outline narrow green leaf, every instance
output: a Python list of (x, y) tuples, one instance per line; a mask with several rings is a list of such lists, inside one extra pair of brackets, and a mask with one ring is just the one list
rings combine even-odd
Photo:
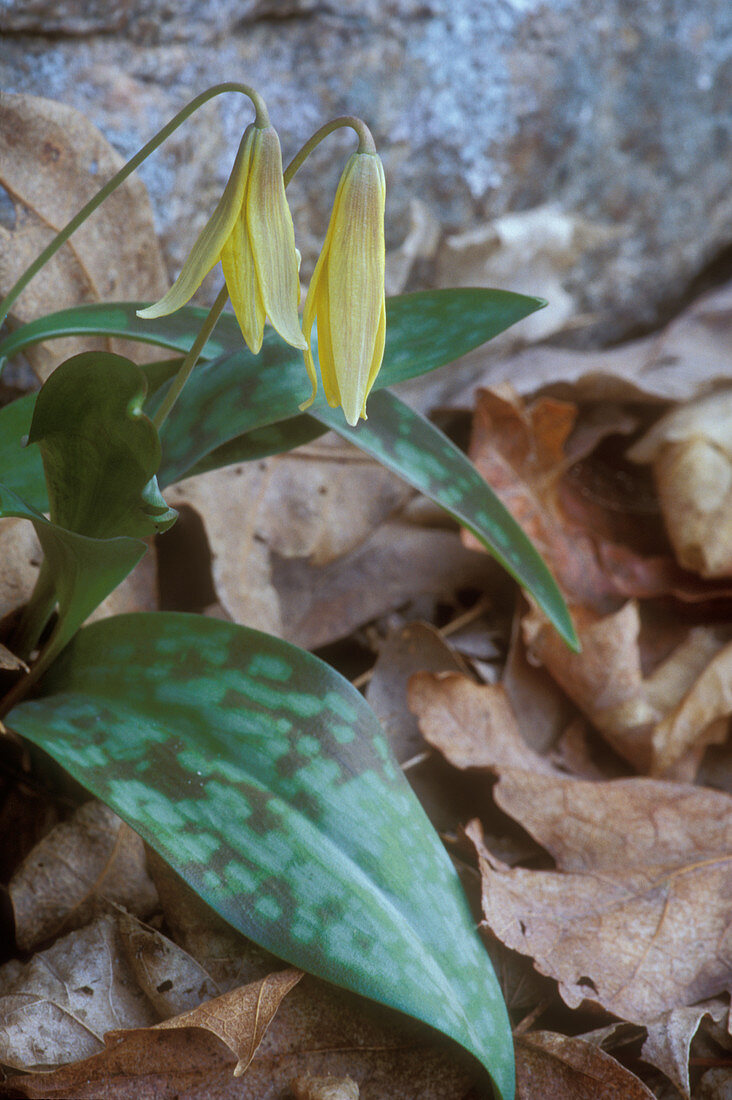
[(570, 647), (576, 651), (579, 643), (564, 600), (547, 566), (522, 529), (468, 459), (440, 430), (388, 391), (382, 390), (369, 398), (369, 419), (352, 429), (338, 410), (326, 409), (315, 412), (317, 419), (392, 470), (438, 504), (475, 535), (499, 562), (534, 598)]
[(126, 537), (103, 539), (90, 538), (64, 529), (50, 522), (37, 510), (4, 485), (0, 485), (0, 518), (13, 517), (27, 519), (33, 524), (42, 547), (49, 574), (53, 577), (55, 598), (58, 603), (58, 618), (52, 634), (33, 671), (36, 675), (55, 658), (90, 614), (131, 571), (145, 552), (146, 547), (140, 540)]
[(148, 386), (139, 367), (126, 358), (106, 352), (87, 352), (65, 361), (54, 371), (38, 393), (29, 434), (29, 444), (38, 443), (46, 476), (52, 522), (68, 530), (100, 540), (121, 535), (143, 537), (164, 531), (174, 523), (177, 514), (162, 499), (155, 476), (162, 455), (156, 428), (141, 410)]
[(451, 863), (396, 763), (376, 719), (360, 695), (325, 663), (277, 639), (231, 624), (186, 614), (125, 615), (85, 627), (40, 683), (41, 697), (19, 704), (7, 718), (9, 726), (44, 749), (133, 826), (231, 924), (280, 957), (315, 974), (419, 1018), (447, 1033), (476, 1055), (491, 1074), (504, 1100), (513, 1097), (513, 1059), (509, 1024), (496, 979)]

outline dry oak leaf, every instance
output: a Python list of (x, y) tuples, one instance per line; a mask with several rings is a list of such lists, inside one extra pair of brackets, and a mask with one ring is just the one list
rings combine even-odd
[(729, 1004), (719, 998), (696, 1005), (679, 1007), (663, 1014), (656, 1020), (646, 1024), (648, 1034), (641, 1052), (642, 1059), (660, 1069), (677, 1087), (685, 1097), (690, 1097), (689, 1060), (691, 1043), (703, 1019), (708, 1016), (716, 1023), (726, 1021), (729, 1015)]
[(410, 678), (408, 693), (409, 707), (418, 718), (421, 732), (426, 741), (441, 752), (452, 765), (458, 768), (494, 768), (500, 766), (524, 768), (542, 774), (556, 774), (557, 770), (544, 758), (530, 748), (522, 738), (510, 701), (502, 685), (477, 684), (466, 676), (453, 672), (435, 673), (417, 672)]
[(105, 1037), (106, 1048), (92, 1057), (48, 1074), (12, 1078), (9, 1084), (26, 1096), (50, 1098), (73, 1096), (77, 1098), (136, 1097), (143, 1095), (171, 1097), (238, 1095), (227, 1087), (232, 1080), (232, 1053), (236, 1061), (234, 1078), (244, 1073), (282, 1000), (302, 976), (302, 972), (290, 969), (269, 976), (258, 982), (229, 992), (192, 1010), (152, 1027), (109, 1031)]
[[(634, 418), (611, 406), (604, 415), (552, 397), (541, 397), (526, 405), (507, 385), (498, 389), (478, 392), (470, 449), (472, 461), (547, 560), (568, 602), (605, 613), (616, 609), (621, 599), (633, 596), (648, 598), (670, 594), (690, 603), (730, 594), (729, 580), (707, 581), (679, 566), (669, 551), (653, 491), (648, 495), (642, 475), (618, 454), (612, 466), (605, 458), (599, 463), (592, 452), (607, 437), (625, 435), (638, 425)], [(475, 536), (464, 534), (466, 545), (476, 547)]]
[(653, 1093), (632, 1073), (599, 1047), (582, 1039), (539, 1030), (515, 1038), (517, 1083), (516, 1100), (625, 1100), (653, 1100)]
[[(10, 200), (0, 228), (0, 286), (7, 291), (35, 257), (119, 168), (123, 161), (92, 123), (74, 108), (48, 99), (26, 95), (0, 94), (0, 185)], [(154, 300), (167, 289), (167, 278), (158, 245), (150, 206), (144, 184), (133, 176), (117, 189), (79, 229), (23, 292), (12, 308), (11, 319), (24, 323), (50, 312), (88, 301)], [(102, 348), (132, 355), (136, 346), (122, 342), (73, 338), (27, 350), (26, 355), (40, 377), (45, 378), (61, 359), (90, 348)]]
[(157, 894), (146, 869), (144, 845), (140, 837), (103, 804), (91, 801), (82, 805), (70, 819), (54, 827), (32, 850), (12, 877), (9, 890), (14, 912), (17, 946), (27, 952), (38, 944), (86, 923), (100, 898), (119, 904), (142, 918), (149, 915), (156, 906)]
[(534, 610), (525, 617), (522, 624), (530, 660), (543, 664), (571, 699), (576, 703), (611, 746), (640, 772), (687, 781), (693, 779), (705, 747), (726, 738), (726, 720), (732, 712), (732, 694), (729, 686), (732, 645), (724, 645), (726, 632), (712, 627), (692, 627), (670, 654), (645, 676), (640, 642), (641, 616), (637, 602), (629, 600), (619, 611), (601, 617), (582, 609), (575, 609), (575, 623), (582, 646), (580, 654), (571, 654), (541, 613)]
[(627, 454), (633, 461), (652, 464), (662, 510), (669, 536), (677, 559), (682, 566), (707, 578), (732, 576), (732, 389), (727, 389), (678, 407), (665, 415)]
[(493, 794), (499, 807), (519, 822), (556, 859), (557, 871), (534, 871), (504, 866), (485, 847), (477, 821), (466, 830), (476, 846), (480, 861), (485, 923), (507, 947), (531, 956), (538, 971), (557, 980), (562, 997), (571, 1008), (588, 999), (627, 1021), (643, 1024), (674, 1008), (715, 996), (732, 988), (732, 796), (695, 786), (642, 779), (626, 779), (600, 783), (538, 775), (518, 769), (503, 769)]

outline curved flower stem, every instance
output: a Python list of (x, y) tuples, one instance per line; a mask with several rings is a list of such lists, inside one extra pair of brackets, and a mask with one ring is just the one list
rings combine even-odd
[(256, 91), (247, 85), (235, 82), (217, 84), (196, 97), (167, 124), (104, 185), (101, 189), (68, 223), (22, 274), (0, 304), (0, 326), (5, 319), (13, 303), (31, 280), (80, 226), (115, 189), (121, 185), (134, 170), (192, 114), (211, 98), (229, 91), (236, 91), (250, 98), (255, 108), (257, 125), (263, 127), (269, 126), (269, 117), (265, 103)]
[(221, 289), (202, 326), (193, 344), (184, 359), (167, 392), (164, 400), (152, 419), (153, 423), (158, 431), (166, 419), (194, 368), (201, 352), (213, 330), (221, 314), (228, 299), (228, 290), (225, 284)]
[(359, 139), (358, 153), (376, 153), (375, 142), (369, 129), (362, 120), (354, 116), (341, 116), (330, 121), (313, 134), (298, 152), (288, 165), (284, 172), (284, 183), (286, 187), (309, 155), (320, 142), (337, 128), (350, 127), (355, 131)]

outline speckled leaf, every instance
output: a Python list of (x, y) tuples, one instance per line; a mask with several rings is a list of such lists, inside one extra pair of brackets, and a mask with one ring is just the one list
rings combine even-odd
[[(163, 461), (159, 474), (161, 486), (184, 477), (212, 450), (244, 433), (299, 415), (299, 406), (311, 392), (300, 352), (288, 346), (268, 327), (261, 352), (255, 357), (243, 345), (240, 331), (233, 315), (225, 312), (204, 349), (202, 359), (162, 431)], [(387, 330), (384, 362), (375, 386), (382, 387), (426, 373), (463, 355), (545, 305), (541, 299), (485, 288), (460, 288), (422, 292), (390, 298), (387, 302)], [(27, 346), (55, 336), (78, 334), (119, 335), (179, 350), (189, 348), (207, 313), (189, 306), (169, 316), (145, 322), (134, 315), (139, 303), (81, 305), (33, 322), (12, 334), (0, 346), (0, 361)], [(326, 408), (322, 388), (312, 409)]]
[(505, 1100), (513, 1096), (513, 1059), (509, 1026), (498, 985), (451, 863), (397, 765), (377, 721), (361, 696), (327, 665), (301, 650), (259, 632), (199, 616), (167, 614), (120, 616), (85, 627), (41, 681), (41, 697), (17, 705), (5, 721), (20, 734), (42, 747), (128, 822), (226, 919), (248, 936), (291, 963), (432, 1024), (473, 1052), (490, 1071)]
[(58, 603), (58, 618), (52, 634), (34, 668), (36, 676), (61, 651), (87, 617), (131, 571), (145, 552), (145, 545), (140, 540), (127, 537), (104, 539), (90, 538), (64, 529), (50, 522), (38, 511), (5, 486), (0, 485), (0, 518), (17, 517), (28, 519), (34, 526), (43, 550), (49, 576), (53, 578), (52, 595)]
[(67, 530), (100, 540), (121, 535), (143, 537), (164, 531), (174, 523), (177, 514), (167, 506), (158, 489), (156, 474), (162, 454), (156, 428), (141, 409), (147, 390), (146, 379), (138, 367), (129, 360), (109, 352), (87, 352), (65, 361), (54, 371), (38, 393), (28, 438), (29, 446), (38, 443), (45, 471), (52, 521)]
[(475, 535), (514, 578), (529, 591), (567, 643), (574, 649), (578, 649), (578, 640), (563, 598), (547, 566), (518, 523), (497, 497), (466, 456), (438, 429), (388, 391), (383, 390), (370, 396), (369, 403), (369, 419), (354, 428), (348, 426), (339, 410), (317, 410), (317, 419), (392, 470), (437, 503)]

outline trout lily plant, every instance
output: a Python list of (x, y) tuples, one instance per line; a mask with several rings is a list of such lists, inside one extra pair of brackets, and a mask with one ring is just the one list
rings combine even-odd
[[(368, 129), (358, 118), (336, 118), (313, 135), (283, 172), (280, 145), (260, 96), (245, 85), (223, 84), (197, 97), (137, 154), (62, 231), (7, 293), (0, 310), (3, 319), (25, 286), (98, 205), (195, 110), (221, 92), (242, 92), (254, 103), (255, 121), (246, 128), (226, 189), (169, 292), (156, 304), (122, 302), (78, 306), (17, 327), (0, 342), (0, 364), (35, 343), (71, 333), (121, 337), (166, 349), (166, 358), (141, 366), (109, 352), (87, 352), (60, 363), (38, 393), (29, 393), (0, 410), (0, 516), (26, 519), (36, 530), (44, 555), (35, 591), (5, 632), (1, 716), (5, 732), (41, 749), (137, 830), (213, 908), (244, 934), (290, 963), (425, 1021), (458, 1041), (484, 1065), (501, 1100), (514, 1096), (514, 1071), (509, 1022), (498, 985), (451, 862), (397, 765), (379, 724), (359, 693), (324, 662), (278, 639), (236, 624), (181, 613), (126, 614), (82, 625), (146, 552), (144, 538), (166, 530), (177, 518), (162, 496), (166, 485), (207, 469), (287, 450), (330, 429), (397, 473), (467, 527), (529, 592), (571, 647), (577, 643), (565, 605), (542, 559), (467, 459), (447, 438), (386, 388), (449, 362), (541, 307), (539, 299), (487, 288), (429, 291), (384, 300), (384, 171)], [(298, 256), (285, 188), (315, 146), (342, 125), (354, 129), (359, 145), (345, 166), (300, 322)], [(208, 314), (188, 304), (203, 278), (220, 260), (225, 282)]]

